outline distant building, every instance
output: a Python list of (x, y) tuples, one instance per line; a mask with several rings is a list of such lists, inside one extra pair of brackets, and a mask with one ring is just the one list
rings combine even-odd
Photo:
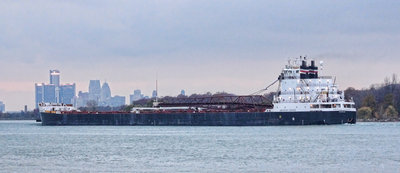
[(72, 105), (73, 103), (74, 107), (77, 107), (78, 98), (79, 97), (75, 95), (72, 100)]
[(38, 108), (38, 104), (42, 102), (51, 103), (55, 103), (57, 102), (56, 91), (56, 86), (53, 84), (36, 83), (35, 86), (35, 103), (36, 108)]
[(1, 100), (0, 102), (0, 113), (4, 113), (5, 111), (5, 105)]
[(111, 98), (111, 91), (109, 86), (107, 82), (104, 82), (101, 88), (101, 93), (100, 104), (98, 105), (102, 105), (104, 106), (108, 105), (108, 103)]
[(100, 80), (90, 80), (89, 87), (89, 100), (93, 100), (97, 102), (98, 104), (99, 102), (101, 97), (101, 93)]
[(54, 84), (43, 84), (43, 101), (41, 102), (52, 103), (56, 103), (56, 92), (55, 88), (56, 88)]
[(115, 97), (111, 97), (109, 104), (109, 106), (113, 107), (117, 107), (120, 106), (125, 105), (125, 97), (123, 96), (113, 96)]
[(89, 99), (89, 94), (90, 93), (86, 92), (79, 91), (78, 96), (76, 103), (76, 107), (86, 107), (87, 103)]
[(35, 108), (38, 108), (38, 104), (42, 102), (43, 102), (43, 84), (41, 83), (35, 83)]
[(112, 97), (111, 94), (111, 90), (108, 83), (104, 82), (102, 86), (100, 88), (100, 80), (90, 80), (89, 88), (89, 92), (85, 92), (79, 91), (78, 97), (76, 97), (77, 107), (86, 107), (88, 102), (95, 101), (97, 106), (105, 106), (116, 107), (120, 106), (125, 105), (126, 99), (125, 97), (121, 96), (116, 96)]
[(57, 87), (61, 86), (60, 85), (60, 71), (58, 70), (50, 70), (50, 84), (53, 84)]
[(50, 84), (54, 85), (55, 87), (55, 97), (56, 101), (54, 102), (60, 103), (62, 99), (60, 96), (60, 71), (58, 70), (50, 70)]
[(27, 113), (28, 112), (28, 108), (26, 104), (24, 107), (24, 112)]
[(40, 83), (35, 83), (35, 108), (38, 108), (38, 104), (42, 102), (51, 103), (60, 103), (73, 104), (73, 98), (74, 98), (76, 94), (75, 89), (75, 83), (71, 84), (67, 84), (61, 85), (60, 82), (60, 71), (58, 70), (50, 70), (50, 84)]
[(73, 100), (76, 94), (76, 87), (75, 83), (71, 84), (65, 84), (60, 86), (60, 102), (62, 103), (69, 104), (73, 104)]
[(141, 90), (137, 89), (139, 90), (134, 90), (134, 92), (131, 96), (130, 94), (130, 104), (132, 104), (132, 102), (139, 100), (145, 97), (143, 95), (141, 92)]
[(152, 94), (152, 98), (156, 98), (157, 96), (157, 91), (155, 90), (153, 90)]
[(185, 89), (184, 91), (182, 88), (181, 93), (180, 95), (185, 96)]

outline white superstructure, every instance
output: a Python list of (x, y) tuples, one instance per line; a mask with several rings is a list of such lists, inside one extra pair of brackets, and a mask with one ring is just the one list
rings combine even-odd
[(291, 59), (282, 71), (281, 75), (279, 77), (279, 87), (278, 92), (273, 101), (274, 109), (267, 109), (266, 112), (297, 112), (301, 111), (305, 112), (312, 111), (356, 111), (353, 100), (347, 102), (344, 98), (344, 92), (338, 90), (338, 87), (334, 78), (330, 76), (319, 76), (319, 72), (314, 60), (311, 60), (311, 64), (307, 64), (306, 58), (301, 57), (299, 58)]
[(72, 104), (54, 103), (39, 103), (39, 111), (42, 112), (54, 112), (58, 113), (63, 112), (67, 112), (76, 110), (76, 109)]

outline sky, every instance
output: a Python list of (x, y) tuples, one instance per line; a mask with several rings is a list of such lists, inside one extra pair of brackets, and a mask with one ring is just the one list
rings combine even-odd
[(26, 104), (30, 110), (34, 108), (34, 83), (49, 83), (49, 69), (57, 69), (61, 71), (61, 83), (76, 83), (78, 91), (88, 91), (89, 80), (96, 79), (109, 82), (112, 94), (126, 96), (128, 100), (134, 89), (141, 89), (145, 95), (151, 95), (151, 91), (155, 89), (155, 80), (158, 79), (160, 96), (178, 95), (183, 88), (187, 94), (223, 91), (238, 94), (249, 94), (265, 87), (276, 79), (289, 57), (307, 56), (311, 60), (324, 61), (323, 75), (336, 76), (341, 89), (352, 87), (359, 89), (382, 82), (384, 78), (395, 73), (400, 75), (400, 0), (377, 1), (373, 0), (338, 1), (312, 0), (308, 1), (288, 0), (255, 0), (251, 1), (235, 0), (170, 0), (117, 0), (109, 1), (97, 0), (89, 1), (45, 0), (27, 1), (1, 0), (0, 5), (0, 101), (5, 102), (7, 111), (21, 111)]

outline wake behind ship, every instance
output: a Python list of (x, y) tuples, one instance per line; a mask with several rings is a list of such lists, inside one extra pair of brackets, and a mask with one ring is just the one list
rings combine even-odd
[[(279, 125), (304, 125), (335, 124), (356, 123), (356, 111), (353, 100), (345, 100), (343, 91), (339, 91), (335, 78), (328, 76), (319, 76), (319, 71), (313, 60), (308, 64), (306, 58), (301, 57), (289, 60), (276, 81), (274, 83), (279, 82), (277, 94), (273, 98), (272, 106), (247, 102), (263, 96), (228, 96), (228, 98), (223, 98), (216, 102), (212, 102), (213, 98), (195, 98), (194, 101), (184, 102), (175, 101), (163, 103), (154, 107), (133, 108), (130, 112), (84, 112), (74, 109), (71, 105), (42, 103), (39, 105), (41, 113), (41, 119), (42, 125), (162, 125), (166, 126), (170, 125), (177, 126), (256, 126)], [(235, 109), (224, 109), (228, 106), (234, 103), (242, 107)]]

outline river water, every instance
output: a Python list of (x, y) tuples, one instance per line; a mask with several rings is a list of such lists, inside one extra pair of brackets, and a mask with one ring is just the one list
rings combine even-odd
[(256, 127), (205, 127), (169, 126), (43, 126), (32, 121), (0, 121), (0, 172), (396, 172), (400, 172), (400, 123), (358, 123), (354, 125), (288, 126)]

